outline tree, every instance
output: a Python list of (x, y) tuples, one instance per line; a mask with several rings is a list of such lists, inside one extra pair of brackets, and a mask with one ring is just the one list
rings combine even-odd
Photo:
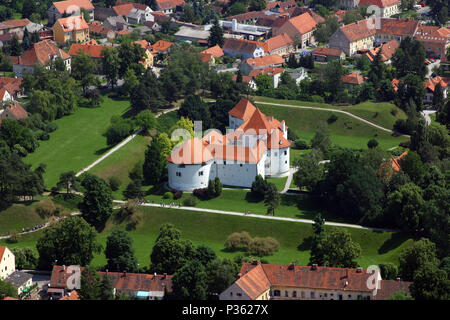
[(107, 183), (102, 178), (86, 173), (82, 179), (81, 185), (85, 190), (83, 200), (80, 204), (80, 210), (84, 219), (98, 230), (101, 230), (111, 214), (113, 209), (111, 191)]
[(392, 63), (397, 71), (397, 78), (401, 78), (408, 75), (413, 76), (415, 75), (419, 77), (420, 82), (422, 83), (427, 73), (427, 69), (425, 63), (425, 59), (426, 55), (425, 50), (423, 45), (420, 41), (406, 37), (401, 42), (399, 47), (392, 58)]
[(12, 56), (20, 56), (23, 54), (23, 50), (21, 44), (20, 46), (19, 40), (16, 34), (14, 33), (12, 37), (12, 38), (11, 42), (9, 46), (10, 54)]
[(422, 161), (420, 157), (417, 152), (411, 151), (409, 151), (407, 155), (403, 158), (402, 158), (400, 162), (401, 170), (407, 174), (414, 183), (419, 184), (422, 178), (424, 173), (424, 169)]
[(100, 300), (114, 300), (114, 296), (113, 289), (112, 285), (108, 276), (106, 272), (103, 276), (99, 288), (100, 286), (99, 292), (100, 290)]
[(411, 295), (417, 300), (450, 300), (450, 281), (447, 274), (444, 270), (440, 270), (435, 264), (431, 263), (426, 263), (420, 267), (416, 271), (413, 279), (413, 283), (410, 287)]
[(408, 183), (398, 188), (399, 189), (388, 196), (388, 207), (387, 211), (394, 219), (397, 226), (406, 231), (417, 231), (422, 226), (423, 210), (425, 203), (422, 197), (422, 191), (419, 187), (412, 183)]
[(101, 279), (98, 273), (90, 266), (86, 266), (81, 273), (81, 287), (79, 291), (80, 300), (100, 300), (101, 296)]
[(397, 93), (397, 98), (399, 101), (399, 105), (403, 106), (407, 104), (411, 104), (411, 101), (413, 101), (416, 107), (414, 111), (421, 111), (423, 106), (423, 98), (425, 94), (425, 88), (423, 84), (423, 80), (417, 75), (411, 73), (399, 79), (399, 83)]
[(384, 299), (387, 300), (414, 300), (413, 297), (409, 296), (405, 291), (399, 290), (393, 294), (388, 298)]
[(186, 262), (195, 258), (196, 251), (191, 241), (187, 240), (181, 240), (181, 232), (172, 225), (170, 224), (165, 224), (160, 227), (160, 233), (157, 238), (150, 257), (151, 259), (151, 264), (150, 268), (153, 272), (173, 274), (186, 263)]
[(323, 180), (324, 176), (324, 172), (323, 165), (318, 164), (323, 158), (322, 152), (317, 149), (313, 149), (310, 153), (300, 158), (295, 159), (293, 165), (297, 170), (294, 174), (293, 177), (295, 185), (301, 188), (305, 187), (308, 191), (313, 191), (317, 185), (319, 181)]
[(267, 188), (264, 194), (264, 203), (267, 208), (267, 214), (271, 214), (274, 215), (275, 213), (275, 209), (279, 206), (280, 202), (280, 195), (275, 184), (271, 183), (268, 183)]
[(153, 113), (149, 110), (144, 110), (139, 113), (136, 118), (136, 121), (139, 127), (146, 131), (153, 129), (157, 127), (158, 123)]
[(137, 180), (132, 180), (127, 186), (125, 190), (123, 191), (123, 195), (128, 199), (143, 199), (145, 194), (144, 193), (142, 189), (142, 181), (139, 179), (135, 179)]
[(68, 172), (64, 172), (60, 174), (60, 177), (57, 186), (59, 189), (64, 188), (66, 189), (66, 194), (69, 194), (71, 191), (71, 189), (76, 190), (74, 191), (78, 190), (78, 180), (79, 180), (76, 176), (74, 171), (70, 171)]
[(160, 134), (157, 139), (153, 140), (148, 147), (145, 154), (145, 158), (143, 166), (143, 173), (145, 182), (149, 184), (154, 184), (158, 183), (162, 181), (166, 178), (167, 174), (167, 161), (166, 157), (169, 155), (171, 148), (171, 142), (166, 134)]
[(13, 285), (12, 283), (4, 281), (0, 279), (0, 296), (11, 297), (16, 298), (17, 296), (17, 290)]
[(438, 109), (442, 107), (443, 106), (445, 101), (443, 92), (442, 87), (440, 83), (438, 83), (435, 87), (435, 89), (433, 93), (433, 106)]
[(205, 266), (217, 258), (216, 254), (213, 249), (207, 246), (203, 245), (199, 245), (196, 250), (196, 253), (195, 258), (204, 266)]
[(385, 72), (386, 66), (384, 62), (382, 60), (382, 49), (380, 48), (370, 66), (370, 69), (368, 75), (369, 81), (372, 82), (375, 88), (379, 88), (380, 84), (383, 79), (385, 79)]
[(137, 260), (134, 254), (133, 241), (127, 232), (123, 230), (115, 229), (107, 238), (105, 252), (104, 251), (107, 261), (107, 267), (109, 271), (115, 271), (120, 272), (124, 271), (131, 272), (136, 272), (138, 269)]
[(194, 261), (189, 261), (177, 271), (174, 274), (172, 278), (172, 286), (173, 294), (177, 299), (182, 300), (205, 300), (206, 298), (207, 275), (204, 267), (199, 261), (193, 260)]
[(213, 23), (213, 25), (210, 30), (210, 35), (208, 39), (208, 46), (211, 47), (218, 45), (221, 47), (223, 46), (225, 40), (224, 39), (224, 32), (217, 19), (215, 19)]
[(133, 69), (127, 69), (124, 75), (124, 83), (122, 87), (122, 91), (124, 95), (130, 96), (133, 91), (137, 86), (139, 83), (139, 81)]
[(311, 141), (311, 145), (313, 149), (317, 149), (321, 151), (322, 153), (326, 154), (328, 149), (331, 145), (330, 134), (327, 128), (325, 123), (321, 122), (317, 125), (316, 133)]
[(61, 265), (89, 265), (94, 256), (93, 254), (99, 252), (101, 248), (96, 239), (96, 231), (83, 218), (72, 216), (64, 219), (60, 223), (45, 229), (42, 237), (38, 239), (36, 246), (39, 256), (38, 267), (44, 270), (49, 270), (56, 261)]
[(341, 63), (339, 59), (335, 60), (332, 60), (327, 63), (323, 69), (322, 73), (325, 79), (327, 79), (326, 86), (326, 90), (330, 92), (332, 97), (337, 97), (343, 90), (343, 85), (341, 79), (344, 74), (343, 68)]
[(320, 241), (318, 245), (319, 250), (323, 259), (323, 265), (326, 266), (344, 268), (355, 268), (357, 265), (356, 259), (360, 256), (361, 250), (359, 244), (353, 242), (350, 235), (347, 231), (339, 229), (334, 229), (325, 234), (325, 235)]
[(27, 269), (31, 270), (36, 268), (38, 263), (38, 257), (35, 253), (31, 248), (26, 247), (24, 248), (14, 248), (11, 250), (15, 257), (15, 264), (16, 268), (20, 270), (23, 269)]
[(206, 285), (207, 289), (206, 290), (208, 294), (217, 295), (221, 293), (226, 289), (234, 282), (236, 277), (236, 273), (233, 266), (231, 262), (226, 260), (221, 261), (216, 259), (209, 263), (205, 266), (207, 276)]
[(202, 128), (210, 128), (212, 123), (211, 122), (211, 116), (208, 104), (203, 101), (199, 95), (189, 95), (183, 102), (178, 110), (178, 116), (187, 118), (191, 119), (195, 121), (202, 121)]
[(369, 149), (372, 149), (377, 147), (379, 143), (378, 142), (376, 139), (372, 139), (368, 141), (367, 145)]
[(129, 119), (125, 119), (118, 117), (111, 117), (111, 124), (108, 128), (105, 134), (107, 141), (107, 145), (113, 145), (118, 143), (129, 136), (133, 132), (134, 128), (133, 122)]
[(72, 58), (71, 65), (71, 73), (74, 78), (79, 81), (81, 86), (83, 90), (83, 94), (85, 95), (87, 91), (88, 87), (96, 85), (100, 82), (98, 80), (94, 74), (97, 68), (95, 63), (90, 56), (86, 54), (80, 49), (80, 52)]
[(423, 238), (418, 241), (414, 242), (411, 246), (403, 249), (399, 256), (399, 275), (406, 281), (413, 281), (416, 271), (428, 263), (434, 265), (438, 265), (439, 261), (437, 258), (436, 248), (435, 244), (425, 238)]
[(380, 268), (381, 278), (384, 280), (396, 280), (396, 279), (398, 275), (398, 268), (392, 263), (386, 263), (384, 264), (380, 264), (379, 267)]
[(116, 49), (112, 49), (107, 47), (103, 47), (101, 52), (102, 68), (104, 74), (110, 86), (114, 89), (115, 84), (116, 85), (119, 78), (119, 71), (121, 60)]

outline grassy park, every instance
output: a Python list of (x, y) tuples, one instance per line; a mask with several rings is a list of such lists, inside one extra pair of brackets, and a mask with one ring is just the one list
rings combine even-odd
[(89, 108), (81, 107), (76, 110), (72, 115), (66, 116), (55, 121), (59, 128), (54, 132), (50, 133), (50, 139), (46, 141), (40, 141), (40, 146), (35, 152), (28, 155), (24, 160), (24, 162), (31, 164), (35, 167), (41, 163), (46, 164), (46, 171), (44, 178), (47, 188), (50, 188), (56, 184), (62, 172), (73, 171), (77, 172), (87, 166), (108, 151), (109, 147), (106, 142), (106, 137), (103, 135), (110, 123), (110, 118), (115, 115), (125, 115), (130, 106), (128, 100), (113, 100), (106, 96), (103, 96), (104, 101), (99, 108)]

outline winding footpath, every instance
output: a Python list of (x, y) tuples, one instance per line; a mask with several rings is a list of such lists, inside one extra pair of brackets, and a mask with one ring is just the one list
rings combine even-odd
[[(143, 129), (138, 129), (138, 130), (124, 140), (120, 143), (111, 149), (105, 154), (88, 166), (88, 167), (84, 168), (76, 174), (76, 178), (77, 177), (91, 169), (98, 164), (115, 152), (127, 144), (135, 138), (142, 130)], [(176, 107), (169, 109), (162, 112), (156, 115), (155, 118), (158, 118), (159, 116), (172, 111), (179, 109), (179, 107)]]
[(278, 106), (303, 109), (308, 109), (322, 111), (328, 111), (340, 113), (344, 114), (363, 122), (381, 130), (386, 131), (384, 132), (394, 133), (393, 130), (388, 129), (378, 125), (365, 119), (346, 111), (336, 109), (326, 108), (315, 107), (305, 106), (296, 105), (282, 104), (269, 102), (255, 101), (255, 104), (261, 104)]
[[(294, 222), (299, 223), (303, 223), (314, 224), (314, 220), (308, 219), (289, 218), (285, 217), (270, 216), (257, 214), (244, 214), (244, 212), (225, 211), (223, 210), (209, 209), (193, 207), (179, 206), (171, 206), (166, 204), (164, 208), (178, 210), (182, 210), (200, 212), (207, 212), (226, 215), (240, 216), (263, 219)], [(343, 223), (333, 222), (325, 222), (325, 225), (340, 227), (344, 227), (358, 229), (376, 231), (390, 232), (394, 232), (397, 230), (378, 228), (361, 226), (361, 225)], [(164, 207), (160, 205), (162, 204), (148, 203), (139, 203), (139, 206), (150, 207)], [(127, 202), (120, 200), (115, 200), (112, 202), (122, 204)]]

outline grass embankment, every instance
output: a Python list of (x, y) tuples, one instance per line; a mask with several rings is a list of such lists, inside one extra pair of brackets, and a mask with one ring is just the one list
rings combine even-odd
[(66, 116), (55, 121), (58, 126), (57, 130), (50, 134), (50, 139), (47, 141), (41, 141), (39, 147), (35, 152), (28, 155), (24, 160), (27, 163), (32, 164), (34, 168), (41, 163), (46, 164), (46, 172), (44, 175), (44, 179), (47, 189), (55, 186), (62, 172), (73, 171), (77, 172), (86, 167), (93, 162), (110, 149), (106, 142), (106, 138), (104, 134), (110, 124), (110, 118), (115, 115), (123, 116), (129, 108), (129, 102), (125, 100), (113, 100), (103, 95), (104, 102), (97, 108), (90, 108), (80, 107), (71, 115)]

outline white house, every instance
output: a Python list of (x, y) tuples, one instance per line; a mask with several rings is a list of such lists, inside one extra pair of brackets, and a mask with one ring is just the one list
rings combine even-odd
[(181, 190), (190, 190), (207, 187), (209, 181), (218, 177), (224, 185), (244, 187), (250, 187), (258, 174), (264, 177), (273, 176), (283, 176), (289, 173), (289, 159), (290, 143), (287, 139), (287, 127), (284, 121), (279, 121), (270, 116), (265, 115), (249, 101), (242, 99), (229, 113), (229, 132), (224, 135), (216, 130), (208, 130), (202, 138), (195, 137), (186, 141), (180, 146), (174, 149), (168, 159), (168, 166), (169, 186), (174, 189)]
[(132, 8), (128, 15), (127, 16), (127, 22), (132, 24), (136, 24), (148, 22), (154, 22), (154, 17), (152, 14), (153, 10), (149, 7), (145, 7), (147, 8), (144, 10), (136, 8)]
[(13, 253), (5, 246), (0, 246), (0, 280), (4, 280), (6, 278), (15, 271), (15, 257)]

